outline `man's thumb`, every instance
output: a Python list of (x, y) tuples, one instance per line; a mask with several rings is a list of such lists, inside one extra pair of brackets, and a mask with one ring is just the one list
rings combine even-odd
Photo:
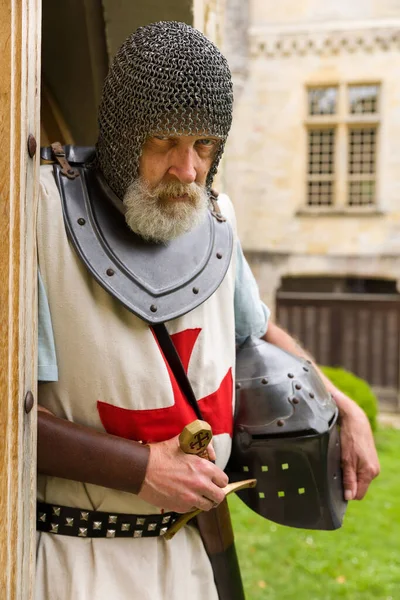
[(355, 498), (357, 491), (357, 482), (355, 470), (351, 467), (348, 466), (343, 468), (343, 476), (344, 498), (347, 502)]

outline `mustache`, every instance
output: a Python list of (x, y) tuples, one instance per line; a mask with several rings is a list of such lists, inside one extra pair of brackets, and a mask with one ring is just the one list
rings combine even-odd
[(161, 201), (166, 201), (172, 197), (186, 196), (188, 201), (195, 201), (198, 197), (199, 193), (204, 191), (205, 187), (194, 182), (187, 184), (179, 182), (172, 181), (170, 182), (162, 182), (152, 189), (146, 189), (146, 192), (150, 198), (157, 198)]

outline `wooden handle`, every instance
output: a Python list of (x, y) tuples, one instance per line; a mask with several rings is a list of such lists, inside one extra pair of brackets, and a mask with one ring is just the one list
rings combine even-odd
[[(181, 515), (177, 520), (168, 530), (164, 535), (164, 539), (169, 540), (173, 538), (175, 534), (193, 518), (203, 511), (196, 509), (188, 513)], [(250, 480), (238, 481), (240, 482), (229, 483), (223, 490), (226, 496), (234, 492), (247, 488), (254, 488), (257, 483), (257, 479), (248, 479)]]
[(179, 437), (180, 448), (187, 454), (194, 454), (204, 458), (209, 458), (207, 448), (212, 438), (212, 431), (211, 427), (207, 422), (200, 420), (195, 420), (184, 428)]

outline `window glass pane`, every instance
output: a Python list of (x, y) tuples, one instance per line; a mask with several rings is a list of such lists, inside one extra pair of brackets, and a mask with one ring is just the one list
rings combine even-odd
[(377, 132), (375, 128), (354, 128), (349, 130), (349, 158), (348, 171), (350, 178), (348, 192), (348, 202), (350, 206), (370, 205), (374, 204), (375, 200), (376, 143), (376, 138)]
[(336, 113), (337, 97), (337, 87), (320, 87), (318, 88), (313, 88), (308, 90), (308, 109), (310, 115), (332, 115)]
[(376, 154), (376, 128), (357, 128), (349, 130), (349, 174), (375, 174)]
[(313, 206), (327, 206), (332, 205), (333, 201), (333, 181), (308, 181), (308, 205)]
[(354, 206), (360, 206), (373, 205), (375, 201), (375, 181), (349, 181), (349, 205)]
[(326, 175), (333, 174), (334, 170), (334, 159), (335, 129), (313, 129), (308, 131), (308, 171), (310, 175)]
[(379, 85), (358, 85), (356, 86), (349, 86), (349, 106), (351, 114), (373, 114), (378, 112), (378, 105)]

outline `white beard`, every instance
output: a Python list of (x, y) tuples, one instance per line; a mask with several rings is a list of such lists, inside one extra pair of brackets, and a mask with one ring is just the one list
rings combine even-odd
[[(207, 212), (208, 204), (208, 195), (205, 188), (195, 183), (187, 184), (182, 184), (178, 182), (161, 183), (152, 190), (146, 181), (140, 177), (130, 185), (125, 194), (123, 201), (126, 208), (125, 219), (127, 224), (133, 232), (139, 235), (146, 240), (161, 243), (165, 243), (193, 229), (203, 221)], [(173, 199), (184, 195), (188, 197), (178, 200)]]

